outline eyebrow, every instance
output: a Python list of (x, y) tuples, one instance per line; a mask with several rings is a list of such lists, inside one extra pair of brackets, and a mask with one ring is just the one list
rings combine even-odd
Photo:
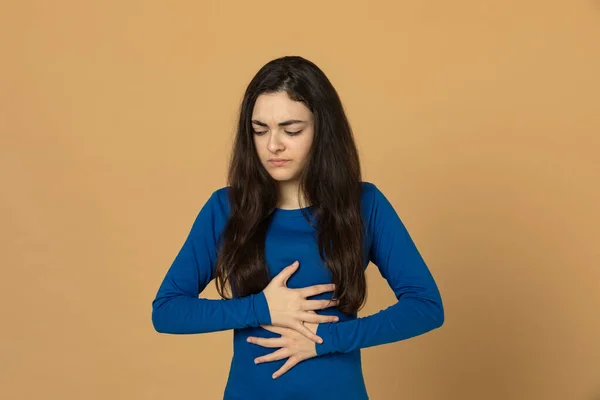
[[(288, 120), (278, 123), (278, 126), (287, 126), (298, 123), (304, 123), (307, 121), (299, 120)], [(252, 123), (254, 124), (265, 127), (267, 127), (269, 126), (265, 123), (258, 120), (254, 120), (253, 118)]]

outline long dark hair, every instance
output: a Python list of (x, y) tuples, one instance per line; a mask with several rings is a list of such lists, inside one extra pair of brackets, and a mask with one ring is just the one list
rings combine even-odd
[(229, 284), (233, 297), (241, 297), (261, 292), (267, 285), (270, 279), (264, 252), (264, 245), (271, 214), (275, 211), (277, 204), (277, 184), (260, 162), (254, 146), (251, 119), (257, 97), (263, 93), (286, 92), (292, 100), (304, 103), (314, 116), (314, 138), (305, 166), (299, 178), (300, 193), (312, 207), (319, 251), (322, 260), (332, 274), (332, 280), (336, 285), (335, 295), (340, 301), (340, 311), (350, 314), (357, 312), (364, 304), (366, 297), (366, 281), (363, 265), (363, 222), (361, 214), (361, 171), (359, 159), (351, 128), (336, 90), (326, 76), (314, 63), (299, 56), (287, 56), (270, 61), (259, 70), (247, 87), (240, 107), (239, 120), (228, 172), (229, 197), (231, 208), (230, 217), (220, 238), (221, 245), (215, 269), (217, 291), (224, 298), (228, 297), (225, 287)]

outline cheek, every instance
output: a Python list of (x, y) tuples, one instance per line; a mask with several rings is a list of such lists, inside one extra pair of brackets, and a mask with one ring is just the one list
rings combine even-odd
[(306, 139), (308, 140), (303, 141), (299, 147), (299, 149), (303, 156), (303, 158), (306, 158), (307, 157), (311, 147), (312, 143), (312, 137), (310, 137)]

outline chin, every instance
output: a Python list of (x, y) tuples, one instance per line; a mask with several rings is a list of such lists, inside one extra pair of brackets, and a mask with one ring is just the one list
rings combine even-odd
[(274, 171), (276, 172), (271, 171), (269, 175), (273, 178), (272, 179), (278, 182), (286, 182), (294, 180), (296, 174), (293, 173), (288, 171)]
[(294, 179), (291, 177), (285, 177), (279, 176), (272, 174), (271, 175), (272, 179), (278, 182), (286, 182), (291, 181)]

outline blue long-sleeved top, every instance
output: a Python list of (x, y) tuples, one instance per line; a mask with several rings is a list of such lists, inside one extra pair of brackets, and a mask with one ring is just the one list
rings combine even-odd
[[(400, 218), (382, 192), (372, 183), (362, 182), (361, 212), (365, 223), (364, 268), (371, 262), (377, 267), (394, 292), (397, 300), (395, 304), (373, 315), (357, 318), (357, 314), (347, 315), (333, 307), (317, 312), (323, 314), (339, 316), (340, 322), (320, 324), (316, 332), (325, 342), (315, 345), (318, 356), (302, 362), (274, 381), (271, 377), (286, 360), (255, 365), (253, 359), (277, 350), (246, 343), (248, 336), (273, 337), (278, 336), (259, 326), (271, 324), (269, 309), (263, 293), (227, 300), (201, 299), (199, 295), (213, 278), (217, 254), (217, 241), (225, 226), (230, 210), (226, 187), (215, 191), (199, 212), (184, 243), (168, 271), (152, 304), (152, 320), (156, 330), (163, 333), (184, 334), (202, 333), (234, 329), (234, 350), (227, 384), (224, 394), (224, 400), (283, 399), (329, 399), (362, 400), (368, 397), (362, 373), (360, 349), (398, 341), (419, 335), (441, 326), (444, 319), (442, 300), (435, 281)], [(272, 216), (265, 242), (265, 256), (271, 276), (277, 275), (282, 269), (298, 260), (301, 265), (287, 282), (288, 287), (297, 288), (332, 282), (330, 273), (320, 259), (314, 231), (300, 210), (277, 209)], [(327, 299), (331, 293), (325, 293), (312, 299)]]

